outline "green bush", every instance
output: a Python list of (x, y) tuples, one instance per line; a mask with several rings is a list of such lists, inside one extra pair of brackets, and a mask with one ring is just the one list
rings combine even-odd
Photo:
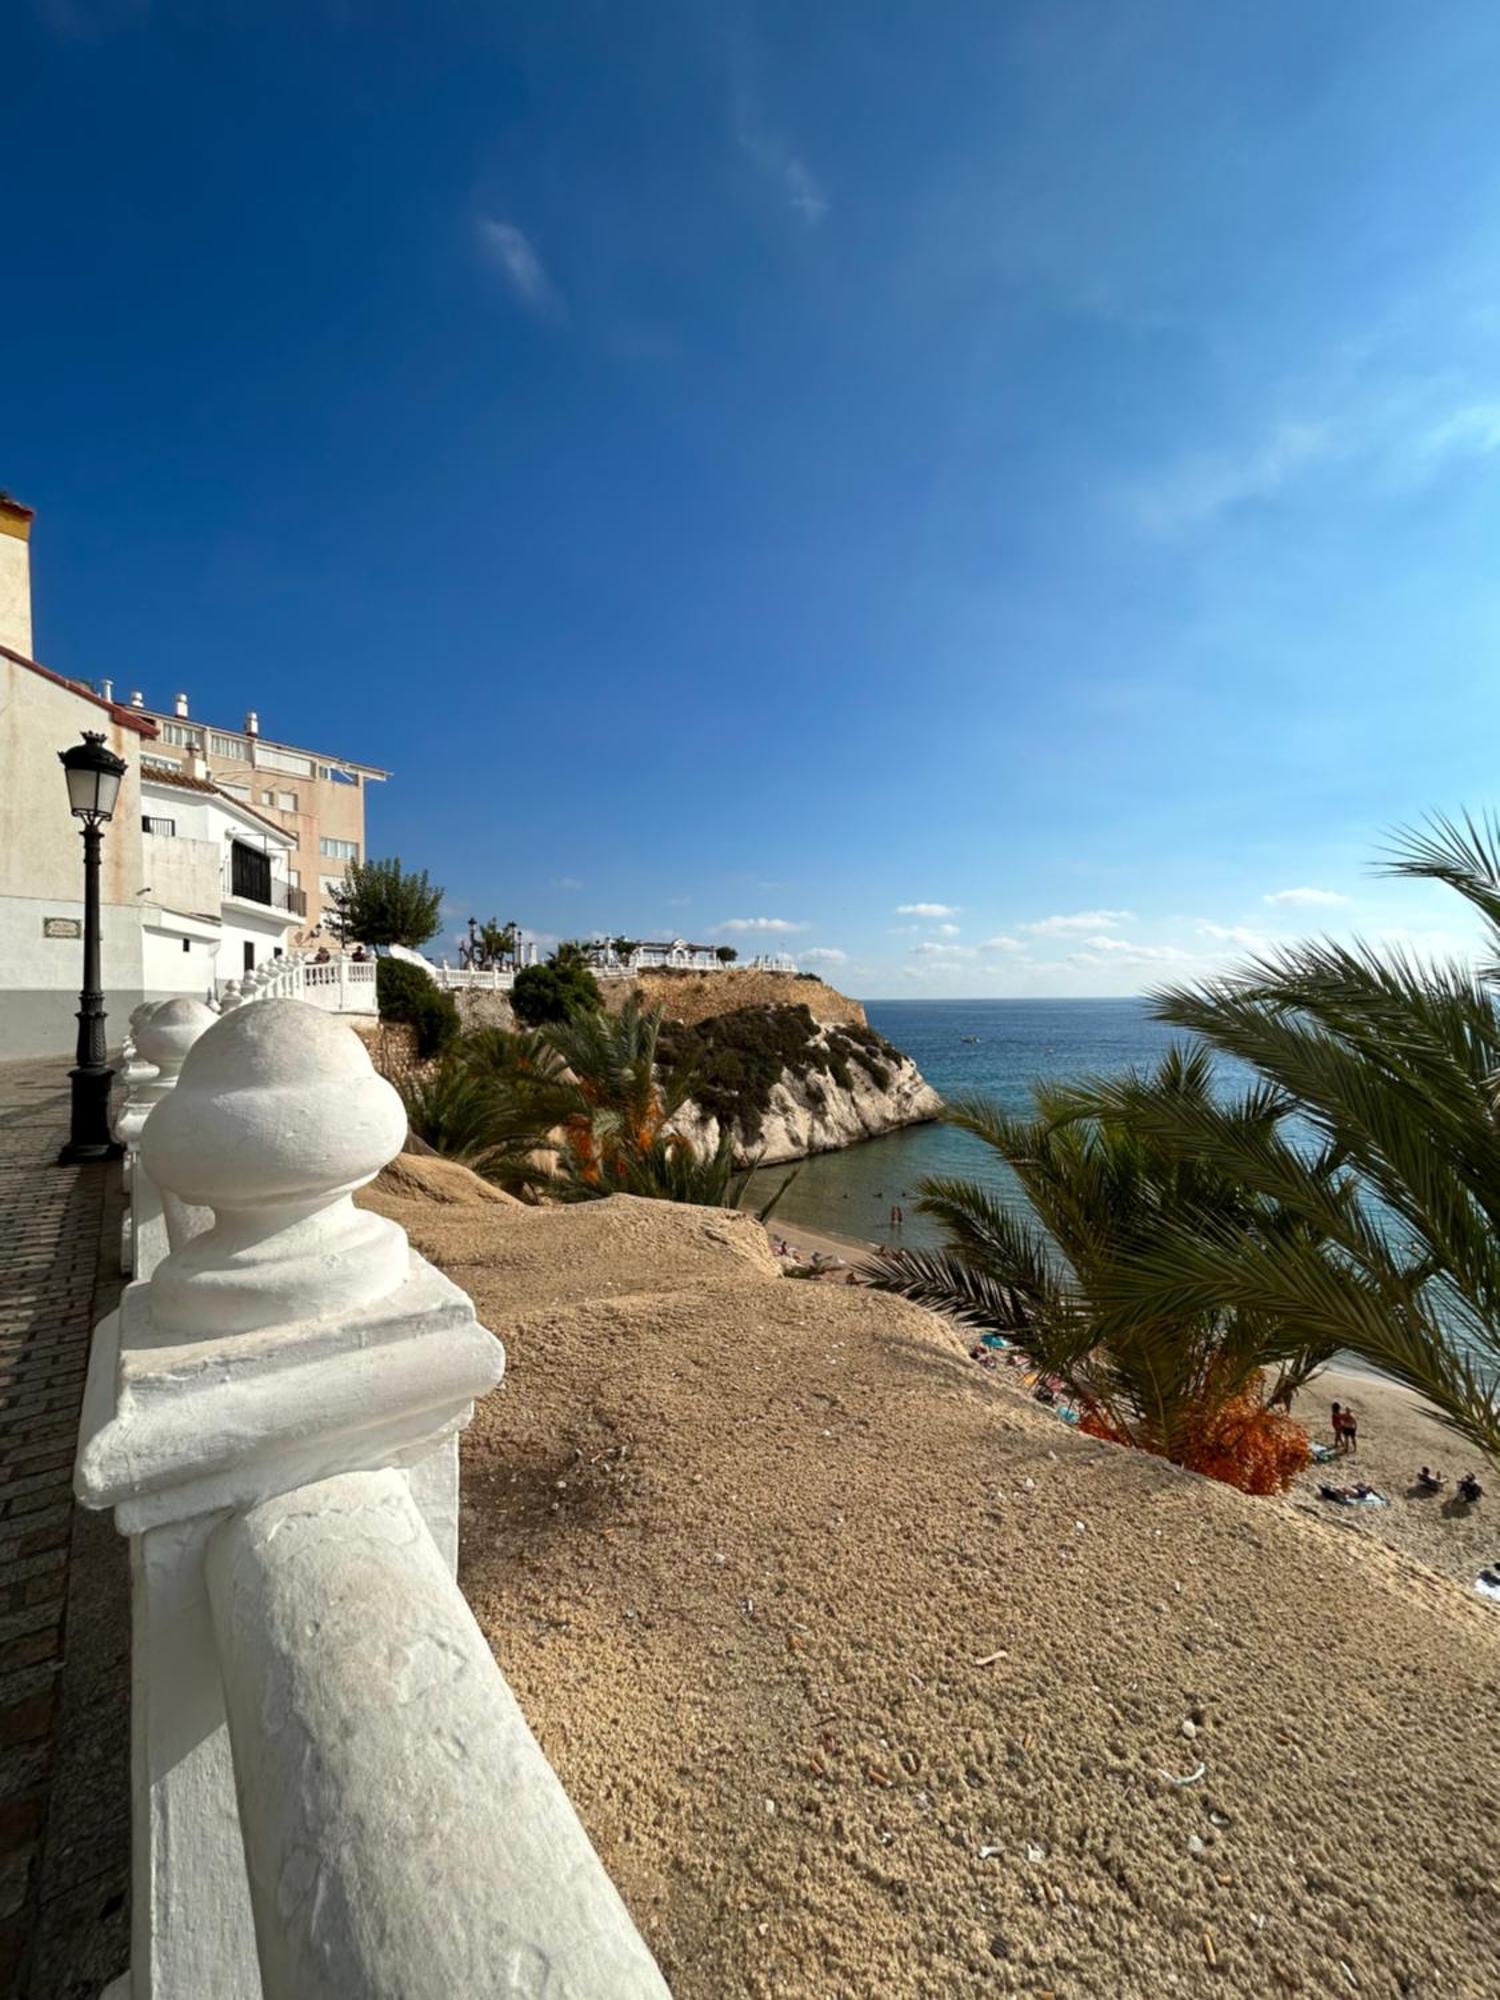
[(416, 1029), (417, 1054), (424, 1058), (439, 1056), (458, 1036), (461, 1024), (453, 997), (439, 990), (427, 972), (420, 966), (401, 960), (383, 957), (377, 961), (377, 1002), (381, 1020), (408, 1023)]
[(602, 1007), (602, 997), (597, 981), (585, 966), (565, 961), (525, 967), (517, 973), (511, 992), (511, 1006), (516, 1021), (524, 1027), (537, 1027), (574, 1018), (578, 1013), (597, 1012)]

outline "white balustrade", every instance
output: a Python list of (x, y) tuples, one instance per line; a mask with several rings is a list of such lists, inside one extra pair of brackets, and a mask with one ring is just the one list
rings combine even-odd
[(355, 1036), (313, 1005), (270, 998), (201, 1022), (141, 1023), (141, 1047), (176, 1077), (149, 1108), (139, 1135), (140, 1177), (210, 1223), (181, 1237), (95, 1333), (74, 1484), (84, 1506), (112, 1509), (132, 1551), (132, 1969), (118, 1991), (140, 2000), (454, 2000), (495, 1995), (571, 2000), (662, 2000), (668, 1991), (495, 1664), (457, 1586), (457, 1435), (503, 1370), (503, 1353), (460, 1290), (411, 1250), (401, 1229), (350, 1200), (403, 1143), (404, 1111)]
[(219, 1007), (222, 1012), (251, 1001), (270, 997), (300, 999), (331, 1013), (375, 1016), (378, 1011), (375, 961), (332, 956), (323, 961), (305, 953), (272, 959), (246, 971), (239, 981), (230, 978), (219, 986)]

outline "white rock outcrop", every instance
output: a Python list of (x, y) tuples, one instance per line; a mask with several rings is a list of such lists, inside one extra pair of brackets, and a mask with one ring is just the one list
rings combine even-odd
[[(821, 1064), (799, 1076), (788, 1069), (771, 1089), (769, 1106), (761, 1117), (758, 1137), (736, 1131), (733, 1155), (738, 1166), (772, 1165), (843, 1148), (908, 1125), (932, 1121), (942, 1114), (942, 1100), (909, 1058), (887, 1047), (878, 1059), (888, 1074), (883, 1087), (858, 1059), (849, 1060), (847, 1089)], [(715, 1152), (721, 1135), (720, 1121), (688, 1104), (673, 1122), (701, 1154)], [(827, 1045), (828, 1029), (822, 1028), (808, 1053), (817, 1065), (819, 1048)]]

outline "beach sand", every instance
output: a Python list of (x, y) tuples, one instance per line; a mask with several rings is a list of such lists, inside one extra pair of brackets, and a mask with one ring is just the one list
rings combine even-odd
[[(1259, 1501), (1074, 1433), (971, 1364), (948, 1328), (905, 1302), (846, 1286), (784, 1282), (748, 1217), (617, 1199), (564, 1212), (456, 1211), (371, 1196), (462, 1284), (508, 1347), (506, 1383), (480, 1406), (464, 1445), (462, 1584), (507, 1676), (680, 2000), (929, 2000), (936, 1995), (1326, 1995), (1491, 1996), (1500, 1991), (1500, 1892), (1493, 1853), (1500, 1718), (1500, 1611), (1366, 1531), (1289, 1501)], [(1402, 1423), (1379, 1386), (1353, 1394), (1370, 1430), (1400, 1456)]]

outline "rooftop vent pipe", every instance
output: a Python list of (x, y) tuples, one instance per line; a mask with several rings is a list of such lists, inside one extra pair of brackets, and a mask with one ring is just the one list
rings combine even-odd
[(179, 692), (174, 699), (174, 714), (181, 719), (186, 719), (189, 715), (189, 707), (187, 694)]
[(258, 736), (259, 730), (258, 711), (246, 711), (244, 723), (245, 733), (252, 738)]

